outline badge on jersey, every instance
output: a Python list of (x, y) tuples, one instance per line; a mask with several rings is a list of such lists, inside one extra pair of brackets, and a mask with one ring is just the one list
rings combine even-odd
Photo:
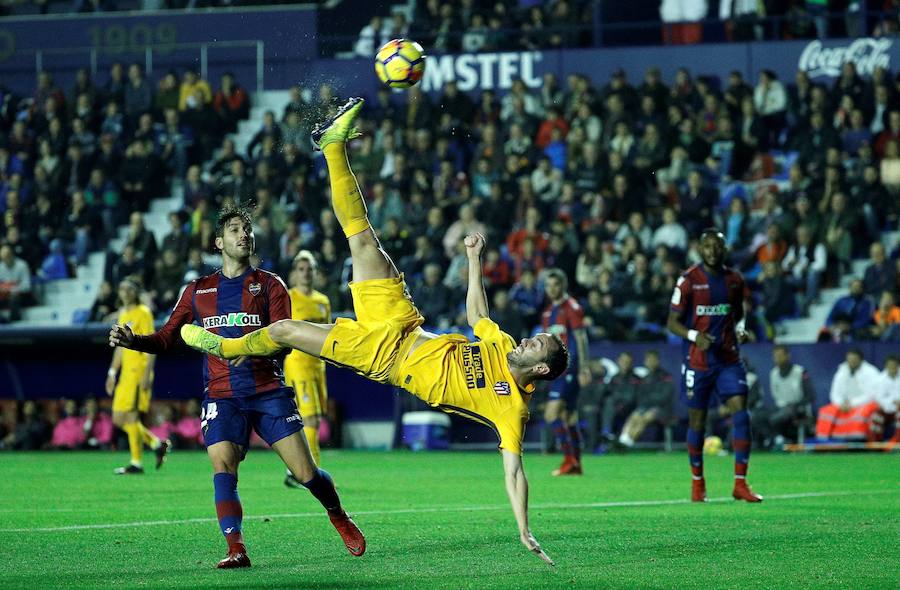
[(251, 283), (248, 287), (248, 291), (249, 291), (251, 295), (255, 296), (259, 294), (261, 291), (261, 284), (259, 283)]
[(493, 389), (497, 395), (511, 395), (511, 388), (508, 382), (502, 381), (494, 384)]

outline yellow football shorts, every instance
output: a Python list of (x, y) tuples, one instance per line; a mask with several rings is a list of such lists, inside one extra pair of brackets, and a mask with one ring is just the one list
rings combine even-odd
[(327, 391), (325, 373), (321, 366), (303, 369), (290, 368), (286, 360), (285, 373), (285, 378), (288, 385), (294, 389), (299, 410), (301, 416), (317, 416), (326, 414), (327, 402)]
[(115, 412), (124, 412), (137, 411), (143, 413), (149, 412), (151, 397), (151, 390), (141, 388), (140, 383), (144, 370), (141, 366), (136, 368), (122, 370), (116, 387), (114, 391), (112, 409)]
[(398, 278), (366, 280), (349, 284), (357, 320), (339, 318), (329, 334), (319, 356), (335, 365), (349, 368), (373, 380), (384, 383), (390, 382), (396, 359), (403, 358), (416, 339), (418, 330), (424, 320), (412, 301), (402, 276)]

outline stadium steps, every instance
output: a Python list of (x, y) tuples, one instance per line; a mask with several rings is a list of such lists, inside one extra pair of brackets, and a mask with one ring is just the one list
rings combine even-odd
[(23, 312), (23, 320), (16, 325), (45, 326), (66, 326), (72, 324), (75, 311), (89, 309), (93, 303), (99, 283), (102, 281), (105, 261), (105, 252), (94, 252), (89, 255), (88, 264), (78, 267), (76, 278), (65, 279), (49, 282), (43, 285), (43, 300), (41, 305), (27, 308)]
[[(810, 307), (809, 312), (809, 317), (783, 321), (780, 328), (786, 332), (778, 337), (778, 341), (786, 344), (815, 343), (820, 330), (823, 326), (835, 302), (841, 297), (847, 294), (850, 282), (854, 279), (862, 277), (869, 263), (868, 259), (853, 260), (851, 272), (841, 278), (841, 287), (824, 289), (820, 292), (820, 302)], [(900, 231), (886, 232), (882, 235), (882, 242), (889, 253), (900, 238)]]

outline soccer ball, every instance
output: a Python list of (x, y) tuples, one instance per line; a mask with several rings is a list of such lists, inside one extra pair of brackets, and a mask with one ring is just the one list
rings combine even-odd
[(375, 57), (375, 68), (378, 78), (385, 84), (393, 88), (402, 89), (409, 88), (421, 80), (425, 69), (425, 55), (422, 46), (415, 42), (407, 39), (393, 39), (380, 48)]
[(704, 443), (703, 450), (706, 455), (717, 455), (721, 452), (723, 447), (723, 443), (720, 437), (714, 436), (710, 436), (705, 439)]

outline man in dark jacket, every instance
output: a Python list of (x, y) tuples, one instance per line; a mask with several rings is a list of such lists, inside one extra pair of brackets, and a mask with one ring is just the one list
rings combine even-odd
[(660, 366), (659, 352), (655, 350), (649, 350), (645, 353), (644, 364), (648, 372), (646, 376), (641, 379), (637, 389), (636, 407), (626, 421), (618, 440), (624, 447), (632, 447), (639, 438), (648, 425), (656, 421), (664, 421), (672, 415), (672, 407), (674, 396), (674, 383), (672, 375)]
[(619, 372), (608, 381), (607, 392), (603, 403), (601, 433), (603, 437), (614, 441), (613, 431), (615, 422), (619, 420), (624, 420), (635, 408), (638, 400), (641, 387), (641, 379), (634, 371), (633, 355), (628, 351), (620, 353), (617, 359)]

